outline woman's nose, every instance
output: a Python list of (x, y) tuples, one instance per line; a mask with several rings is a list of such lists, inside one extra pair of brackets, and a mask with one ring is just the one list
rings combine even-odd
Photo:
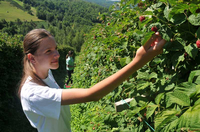
[(55, 57), (59, 58), (60, 56), (59, 52), (57, 51), (59, 50), (55, 50), (55, 52), (54, 57)]

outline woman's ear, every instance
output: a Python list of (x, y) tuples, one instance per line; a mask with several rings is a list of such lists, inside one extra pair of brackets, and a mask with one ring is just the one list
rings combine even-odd
[(33, 65), (35, 62), (35, 61), (34, 57), (30, 52), (29, 54), (27, 54), (28, 59)]

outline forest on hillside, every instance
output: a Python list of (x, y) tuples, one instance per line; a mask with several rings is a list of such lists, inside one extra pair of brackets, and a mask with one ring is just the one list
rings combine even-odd
[(107, 8), (101, 6), (96, 4), (87, 2), (80, 0), (75, 0), (71, 1), (65, 0), (52, 1), (46, 0), (42, 1), (38, 0), (19, 0), (24, 3), (22, 7), (16, 2), (12, 0), (9, 0), (10, 3), (15, 6), (20, 7), (20, 9), (23, 9), (31, 14), (32, 16), (31, 11), (32, 13), (31, 8), (32, 7), (36, 9), (36, 16), (43, 21), (41, 22), (30, 21), (30, 22), (18, 19), (15, 21), (6, 21), (5, 19), (1, 18), (0, 23), (0, 29), (4, 32), (6, 32), (11, 35), (17, 34), (21, 34), (24, 35), (29, 31), (34, 28), (44, 28), (50, 31), (54, 36), (56, 40), (59, 45), (67, 45), (73, 47), (76, 51), (80, 52), (81, 46), (84, 42), (84, 36), (92, 27), (94, 25), (101, 22), (97, 17), (99, 13), (109, 12)]
[(83, 0), (86, 1), (90, 2), (95, 3), (108, 8), (114, 4), (115, 3), (117, 2), (115, 1), (101, 0)]

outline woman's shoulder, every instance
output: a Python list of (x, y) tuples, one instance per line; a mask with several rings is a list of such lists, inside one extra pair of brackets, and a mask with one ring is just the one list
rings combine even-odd
[(39, 89), (41, 89), (46, 87), (48, 86), (43, 86), (38, 84), (33, 81), (31, 77), (28, 77), (25, 82), (23, 86), (22, 85), (21, 96), (27, 98), (29, 97)]

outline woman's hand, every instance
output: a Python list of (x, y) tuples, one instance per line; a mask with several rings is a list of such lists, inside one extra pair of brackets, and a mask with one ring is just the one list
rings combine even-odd
[(142, 46), (137, 50), (136, 55), (134, 59), (134, 60), (139, 61), (145, 64), (146, 63), (151, 60), (157, 55), (162, 53), (163, 51), (163, 46), (165, 45), (166, 41), (167, 40), (162, 39), (162, 38), (159, 34), (159, 32), (157, 32), (144, 44), (146, 45)]

